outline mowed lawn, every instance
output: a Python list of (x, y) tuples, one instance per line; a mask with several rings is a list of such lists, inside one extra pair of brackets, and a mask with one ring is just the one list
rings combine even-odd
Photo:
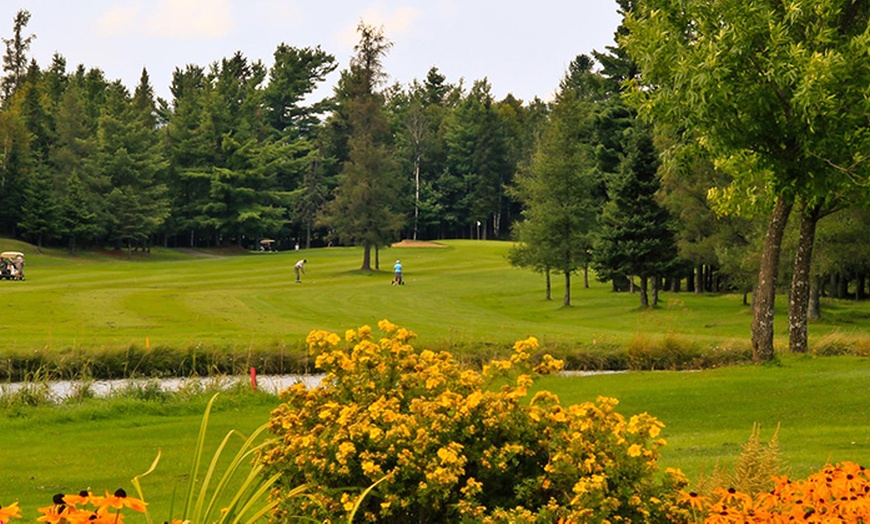
[[(362, 253), (360, 248), (327, 248), (274, 253), (245, 253), (229, 256), (216, 251), (197, 254), (157, 248), (148, 256), (134, 254), (133, 259), (90, 254), (70, 258), (62, 250), (36, 254), (32, 247), (0, 239), (0, 249), (20, 249), (27, 253), (26, 282), (0, 281), (5, 307), (0, 315), (0, 349), (1, 353), (118, 348), (149, 345), (182, 348), (195, 346), (247, 348), (286, 347), (299, 349), (306, 334), (318, 328), (337, 332), (386, 319), (415, 331), (421, 345), (443, 348), (480, 345), (509, 347), (514, 341), (534, 334), (545, 345), (554, 344), (566, 347), (625, 343), (635, 336), (680, 336), (707, 346), (748, 340), (751, 314), (739, 295), (697, 295), (690, 293), (662, 293), (659, 309), (639, 311), (637, 295), (610, 292), (609, 284), (591, 281), (591, 289), (583, 289), (581, 275), (574, 275), (572, 308), (562, 308), (563, 276), (553, 275), (553, 300), (546, 301), (544, 276), (509, 266), (504, 257), (510, 243), (487, 241), (444, 241), (441, 248), (393, 248), (380, 250), (381, 272), (360, 272)], [(849, 307), (847, 322), (813, 324), (811, 338), (835, 331), (863, 331), (870, 323), (870, 306)], [(390, 286), (392, 265), (400, 258), (405, 268), (407, 286)], [(294, 284), (293, 263), (304, 256), (308, 261), (302, 284)], [(778, 315), (777, 345), (783, 347), (786, 337), (783, 312)]]
[[(595, 400), (599, 395), (619, 399), (617, 411), (627, 417), (646, 411), (666, 424), (662, 436), (667, 440), (659, 464), (661, 470), (673, 466), (684, 471), (692, 482), (712, 473), (717, 464), (730, 467), (756, 422), (762, 426), (762, 440), (767, 443), (778, 426), (781, 456), (794, 478), (802, 478), (828, 462), (853, 461), (870, 465), (870, 387), (870, 366), (864, 357), (786, 357), (777, 366), (739, 366), (694, 372), (633, 372), (576, 377), (543, 377), (535, 386), (557, 393), (563, 405)], [(7, 413), (0, 421), (0, 504), (18, 500), (32, 519), (36, 508), (46, 505), (54, 493), (90, 489), (100, 493), (120, 487), (131, 490), (130, 479), (146, 471), (159, 451), (163, 456), (156, 470), (141, 481), (157, 523), (169, 518), (172, 505), (177, 517), (187, 483), (204, 402), (182, 403), (139, 402), (114, 400), (48, 408), (33, 408)], [(278, 401), (276, 397), (229, 394), (220, 397), (211, 418), (208, 449), (215, 449), (220, 439), (232, 429), (247, 433), (265, 422)], [(237, 437), (230, 441), (237, 446), (242, 441)]]
[[(636, 336), (678, 336), (709, 346), (748, 341), (751, 316), (739, 295), (662, 294), (661, 308), (639, 311), (637, 295), (611, 292), (608, 285), (592, 281), (592, 289), (582, 289), (582, 278), (575, 276), (572, 308), (561, 307), (562, 279), (554, 274), (553, 301), (545, 301), (543, 276), (510, 267), (503, 257), (510, 244), (500, 242), (446, 241), (441, 248), (394, 248), (380, 251), (382, 272), (360, 273), (361, 249), (333, 248), (281, 253), (186, 252), (156, 248), (151, 256), (128, 260), (95, 253), (70, 258), (62, 252), (33, 253), (31, 246), (0, 240), (0, 249), (20, 249), (28, 254), (26, 282), (0, 282), (6, 308), (0, 316), (0, 353), (116, 348), (145, 344), (170, 346), (257, 347), (284, 346), (298, 350), (311, 329), (343, 330), (387, 318), (419, 333), (415, 347), (508, 349), (515, 340), (534, 334), (544, 344), (562, 347), (624, 344)], [(755, 423), (762, 424), (762, 439), (769, 439), (777, 425), (783, 457), (799, 477), (828, 460), (870, 462), (870, 363), (863, 357), (783, 356), (779, 365), (734, 367), (693, 372), (637, 372), (577, 377), (546, 377), (537, 386), (557, 392), (564, 405), (593, 400), (600, 395), (616, 397), (623, 415), (648, 412), (664, 422), (666, 445), (660, 466), (683, 468), (692, 480), (735, 458)], [(0, 505), (19, 499), (30, 518), (55, 492), (90, 488), (97, 492), (130, 486), (129, 479), (145, 471), (159, 451), (164, 455), (156, 471), (141, 481), (159, 522), (168, 517), (168, 505), (181, 502), (204, 403), (177, 405), (113, 403), (8, 412), (0, 422)], [(273, 396), (221, 400), (212, 418), (212, 446), (231, 428), (249, 432), (267, 420), (270, 409), (278, 402)], [(810, 325), (811, 342), (830, 333), (867, 334), (869, 305), (825, 301), (825, 321)], [(392, 264), (398, 257), (406, 268), (406, 286), (390, 286)], [(292, 264), (299, 258), (308, 258), (303, 284), (294, 284)], [(776, 346), (783, 348), (787, 339), (783, 309), (779, 309)]]

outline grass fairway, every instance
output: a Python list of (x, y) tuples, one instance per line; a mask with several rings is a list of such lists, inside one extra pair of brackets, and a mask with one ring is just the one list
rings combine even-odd
[[(637, 295), (611, 293), (608, 285), (593, 281), (590, 289), (583, 289), (580, 276), (574, 279), (572, 308), (561, 307), (562, 279), (554, 274), (553, 301), (544, 300), (544, 276), (510, 267), (504, 257), (509, 243), (486, 241), (445, 241), (442, 248), (393, 248), (380, 251), (382, 272), (359, 272), (362, 251), (357, 248), (329, 248), (277, 253), (245, 253), (229, 257), (214, 252), (195, 255), (163, 248), (131, 259), (90, 254), (72, 258), (57, 250), (38, 255), (31, 246), (0, 240), (0, 248), (27, 252), (26, 282), (0, 281), (0, 289), (6, 305), (0, 317), (0, 350), (4, 355), (16, 352), (123, 349), (133, 345), (159, 347), (267, 348), (286, 347), (298, 351), (307, 332), (316, 328), (339, 332), (385, 318), (417, 332), (420, 345), (434, 347), (510, 346), (514, 341), (534, 334), (544, 344), (567, 348), (600, 344), (625, 344), (635, 336), (678, 336), (708, 346), (748, 340), (751, 315), (740, 296), (662, 293), (659, 309), (639, 311)], [(857, 304), (844, 313), (829, 307), (830, 313), (848, 317), (838, 324), (820, 323), (811, 326), (811, 339), (833, 331), (864, 331), (870, 322), (870, 307)], [(398, 257), (405, 265), (407, 286), (391, 286), (391, 266)], [(294, 284), (292, 265), (299, 258), (308, 258), (303, 284)], [(784, 311), (778, 313), (777, 346), (785, 344)]]
[[(258, 348), (283, 347), (300, 352), (305, 335), (313, 329), (343, 330), (386, 318), (419, 333), (415, 347), (506, 349), (516, 340), (533, 334), (546, 346), (565, 348), (624, 344), (636, 337), (678, 336), (705, 346), (748, 342), (751, 314), (738, 295), (662, 294), (660, 308), (640, 312), (636, 295), (610, 293), (608, 285), (595, 282), (586, 290), (576, 277), (572, 308), (561, 307), (561, 279), (554, 277), (554, 301), (545, 301), (543, 276), (509, 267), (503, 256), (510, 245), (501, 242), (447, 241), (442, 248), (394, 248), (380, 252), (382, 272), (360, 273), (361, 251), (352, 247), (269, 254), (190, 253), (163, 249), (130, 260), (95, 253), (70, 258), (61, 252), (34, 253), (33, 247), (0, 239), (0, 248), (27, 252), (27, 281), (0, 283), (6, 307), (0, 317), (0, 357), (34, 351), (58, 354), (74, 349), (90, 351), (145, 345), (175, 347)], [(858, 357), (815, 358), (783, 355), (779, 366), (744, 366), (693, 372), (637, 372), (581, 377), (547, 377), (539, 386), (556, 392), (566, 405), (610, 395), (620, 400), (619, 411), (626, 415), (647, 411), (667, 424), (662, 467), (681, 467), (693, 481), (720, 461), (732, 461), (755, 423), (763, 425), (762, 439), (768, 439), (778, 423), (781, 452), (795, 474), (802, 476), (829, 460), (870, 462), (870, 388), (870, 362)], [(174, 495), (177, 506), (188, 470), (205, 402), (167, 405), (101, 401), (83, 405), (8, 412), (0, 420), (0, 505), (19, 500), (28, 519), (57, 492), (90, 488), (98, 492), (129, 486), (130, 478), (147, 470), (159, 448), (164, 455), (156, 472), (141, 481), (158, 522), (165, 518)], [(248, 432), (265, 422), (276, 398), (244, 396), (223, 402), (212, 417), (211, 443), (215, 444), (230, 428)], [(866, 335), (870, 319), (869, 305), (825, 301), (825, 321), (810, 325), (810, 343), (830, 333)], [(391, 286), (389, 268), (397, 257), (406, 267), (406, 286)], [(292, 264), (299, 258), (308, 258), (303, 284), (294, 284)], [(776, 345), (782, 349), (787, 339), (784, 310), (779, 308)]]

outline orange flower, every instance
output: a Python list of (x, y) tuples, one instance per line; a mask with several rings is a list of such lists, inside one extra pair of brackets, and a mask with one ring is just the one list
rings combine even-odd
[(63, 502), (69, 505), (78, 506), (82, 506), (92, 504), (96, 506), (100, 504), (96, 503), (102, 498), (94, 495), (88, 491), (82, 490), (76, 495), (67, 495), (63, 496)]
[(124, 515), (121, 513), (110, 513), (107, 507), (102, 507), (94, 511), (79, 511), (67, 517), (66, 520), (69, 524), (123, 524)]
[(695, 492), (687, 492), (683, 490), (679, 490), (680, 495), (676, 502), (686, 504), (692, 509), (698, 511), (704, 511), (706, 506), (709, 502), (707, 498), (702, 496)]
[(65, 519), (70, 514), (70, 507), (64, 501), (65, 494), (57, 494), (53, 496), (52, 505), (37, 509), (43, 515), (36, 519), (40, 522), (58, 523)]
[(18, 502), (15, 502), (5, 507), (0, 507), (0, 522), (5, 523), (12, 518), (21, 518), (20, 509), (18, 506)]
[(113, 495), (109, 495), (108, 491), (106, 491), (106, 495), (99, 503), (100, 508), (106, 508), (121, 509), (125, 507), (132, 509), (139, 512), (145, 512), (147, 503), (138, 498), (128, 497), (125, 490), (119, 488)]
[(55, 524), (59, 523), (67, 517), (69, 508), (65, 505), (52, 504), (52, 505), (38, 509), (38, 511), (42, 513), (42, 516), (38, 517), (36, 521)]

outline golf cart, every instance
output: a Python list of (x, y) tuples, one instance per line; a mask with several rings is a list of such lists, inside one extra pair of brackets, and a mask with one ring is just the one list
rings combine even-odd
[(277, 251), (276, 244), (275, 246), (276, 241), (272, 239), (261, 239), (260, 244), (259, 251), (265, 251), (269, 252), (273, 251)]
[(13, 280), (24, 280), (24, 274), (23, 270), (24, 266), (24, 254), (16, 251), (5, 251), (0, 254), (0, 279)]

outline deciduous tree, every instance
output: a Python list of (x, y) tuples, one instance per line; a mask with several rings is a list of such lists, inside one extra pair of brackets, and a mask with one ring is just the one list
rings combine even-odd
[[(756, 290), (752, 328), (753, 355), (757, 362), (773, 359), (774, 303), (783, 232), (796, 199), (814, 205), (837, 187), (867, 178), (869, 143), (868, 129), (870, 68), (860, 66), (867, 63), (870, 35), (867, 30), (870, 4), (862, 0), (796, 0), (788, 2), (769, 0), (691, 0), (676, 2), (665, 0), (636, 0), (626, 19), (627, 32), (620, 41), (639, 66), (642, 89), (635, 90), (635, 102), (643, 113), (654, 119), (679, 124), (720, 163), (741, 167), (732, 171), (735, 179), (765, 180), (759, 191), (771, 191), (775, 199), (766, 232)], [(759, 178), (759, 169), (770, 175)]]

